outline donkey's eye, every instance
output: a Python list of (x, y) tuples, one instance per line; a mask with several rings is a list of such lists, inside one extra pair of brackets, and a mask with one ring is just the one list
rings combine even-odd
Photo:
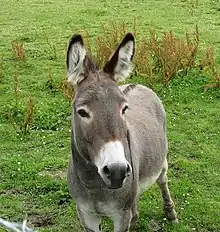
[(122, 114), (123, 116), (128, 108), (128, 105), (125, 105), (122, 110)]
[(81, 117), (86, 118), (90, 118), (90, 115), (83, 109), (78, 110), (77, 112)]

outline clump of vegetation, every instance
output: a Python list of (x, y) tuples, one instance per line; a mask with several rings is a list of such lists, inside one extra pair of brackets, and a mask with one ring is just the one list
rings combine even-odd
[[(145, 41), (148, 45), (148, 49), (149, 53), (153, 59), (152, 65), (152, 69), (156, 74), (161, 72), (163, 80), (162, 79), (163, 83), (167, 83), (181, 70), (187, 71), (189, 69), (195, 67), (197, 52), (198, 52), (199, 38), (198, 28), (197, 26), (193, 38), (191, 38), (188, 32), (185, 38), (176, 38), (171, 30), (169, 33), (164, 32), (161, 40), (159, 40), (157, 35), (155, 31), (152, 31), (149, 40)], [(140, 48), (144, 50), (146, 49)]]
[(143, 77), (147, 82), (150, 87), (152, 87), (153, 80), (153, 76), (152, 61), (151, 56), (149, 52), (148, 45), (146, 41), (147, 40), (142, 39), (137, 43), (136, 48), (136, 52), (134, 58), (135, 67), (135, 71), (136, 75)]
[[(153, 84), (153, 82), (161, 81), (155, 75), (161, 74), (163, 83), (166, 84), (181, 70), (187, 71), (189, 69), (195, 67), (196, 57), (198, 52), (199, 40), (199, 35), (198, 28), (197, 25), (195, 31), (192, 36), (188, 33), (186, 33), (185, 38), (177, 38), (171, 30), (169, 33), (165, 32), (160, 40), (155, 30), (150, 32), (150, 38), (140, 38), (136, 43), (136, 49), (134, 61), (135, 71), (137, 75), (141, 75), (147, 79), (149, 84)], [(102, 26), (102, 34), (95, 38), (94, 49), (94, 54), (92, 57), (98, 66), (102, 67), (109, 58), (123, 37), (129, 30), (127, 24), (123, 22), (119, 24), (114, 23), (109, 26)], [(86, 32), (86, 41), (87, 49), (91, 54), (91, 41), (88, 32)], [(137, 27), (136, 18), (134, 18), (133, 27), (133, 34), (137, 36)]]
[(21, 128), (21, 131), (24, 133), (22, 134), (26, 134), (29, 130), (33, 124), (34, 120), (35, 104), (34, 98), (31, 95), (28, 99), (26, 106), (26, 110), (25, 115), (24, 122)]
[(17, 68), (16, 68), (14, 72), (14, 77), (13, 81), (14, 87), (14, 104), (12, 104), (8, 105), (6, 110), (0, 113), (5, 116), (7, 116), (6, 117), (12, 125), (16, 132), (16, 133), (21, 134), (27, 134), (33, 124), (34, 120), (35, 104), (34, 99), (33, 97), (29, 97), (26, 104), (26, 109), (20, 101), (20, 77)]
[(200, 63), (200, 66), (204, 74), (209, 76), (210, 78), (210, 79), (209, 83), (205, 85), (205, 90), (207, 90), (211, 88), (220, 88), (220, 68), (215, 61), (214, 56), (214, 48), (212, 47), (206, 49)]
[(48, 78), (46, 84), (46, 85), (49, 89), (53, 89), (54, 88), (54, 84), (53, 81), (54, 83), (51, 69), (51, 66), (49, 66), (48, 69)]
[(4, 113), (7, 117), (11, 124), (15, 130), (17, 134), (21, 134), (26, 135), (30, 130), (33, 125), (34, 119), (35, 107), (36, 109), (34, 98), (30, 96), (27, 101), (26, 105), (26, 109), (25, 110), (22, 106), (18, 107), (15, 107), (8, 111), (9, 112)]
[(67, 81), (66, 76), (66, 74), (61, 80), (60, 84), (60, 88), (63, 94), (68, 100), (70, 102), (72, 102), (74, 94), (74, 90), (71, 84)]
[(24, 46), (23, 42), (13, 41), (12, 44), (12, 48), (13, 58), (18, 61), (24, 61), (26, 60)]

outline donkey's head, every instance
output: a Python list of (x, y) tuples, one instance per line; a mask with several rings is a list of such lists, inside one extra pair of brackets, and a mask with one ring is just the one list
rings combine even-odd
[(129, 143), (127, 138), (126, 111), (130, 108), (124, 94), (117, 85), (117, 81), (122, 80), (129, 76), (131, 69), (131, 63), (134, 52), (134, 38), (132, 34), (128, 33), (104, 67), (103, 70), (99, 70), (86, 54), (82, 37), (79, 35), (74, 35), (70, 41), (67, 53), (67, 63), (68, 81), (75, 87), (75, 97), (73, 103), (73, 112), (72, 125), (74, 145), (81, 156), (88, 161), (93, 163), (97, 168), (99, 174), (109, 188), (120, 188), (123, 184), (126, 178), (131, 174), (132, 170), (131, 166), (125, 157), (129, 157)]

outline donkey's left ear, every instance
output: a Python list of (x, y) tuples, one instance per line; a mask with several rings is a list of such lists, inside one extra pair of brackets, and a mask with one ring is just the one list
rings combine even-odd
[(84, 61), (86, 56), (86, 52), (84, 47), (84, 43), (82, 38), (81, 35), (77, 34), (76, 34), (74, 35), (73, 35), (69, 43), (68, 49), (67, 52), (66, 65), (67, 63), (67, 76), (68, 82), (69, 82), (74, 86), (75, 86), (79, 83), (85, 78), (84, 73)]
[(104, 68), (104, 72), (108, 73), (117, 81), (122, 81), (126, 79), (128, 77), (132, 70), (132, 61), (135, 50), (135, 41), (134, 37), (131, 33), (127, 33), (124, 38), (113, 55), (111, 57), (109, 61), (105, 64)]

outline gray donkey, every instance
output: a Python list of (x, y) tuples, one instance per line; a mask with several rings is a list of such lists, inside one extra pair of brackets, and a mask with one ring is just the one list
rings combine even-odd
[(75, 87), (75, 95), (72, 110), (72, 128), (71, 153), (68, 170), (68, 187), (72, 197), (76, 202), (77, 211), (81, 224), (86, 232), (96, 232), (101, 231), (101, 216), (108, 216), (114, 221), (114, 232), (124, 232), (129, 230), (132, 221), (138, 218), (138, 203), (140, 194), (156, 182), (161, 190), (166, 217), (174, 222), (178, 221), (173, 202), (169, 192), (167, 180), (167, 171), (168, 167), (167, 160), (167, 144), (165, 120), (165, 111), (160, 100), (154, 92), (148, 88), (141, 85), (130, 84), (118, 86), (116, 81), (123, 81), (130, 73), (132, 69), (132, 60), (135, 48), (135, 42), (132, 34), (128, 33), (105, 65), (102, 71), (98, 69), (86, 53), (82, 37), (74, 34), (69, 44), (67, 54), (67, 71), (68, 81)]

